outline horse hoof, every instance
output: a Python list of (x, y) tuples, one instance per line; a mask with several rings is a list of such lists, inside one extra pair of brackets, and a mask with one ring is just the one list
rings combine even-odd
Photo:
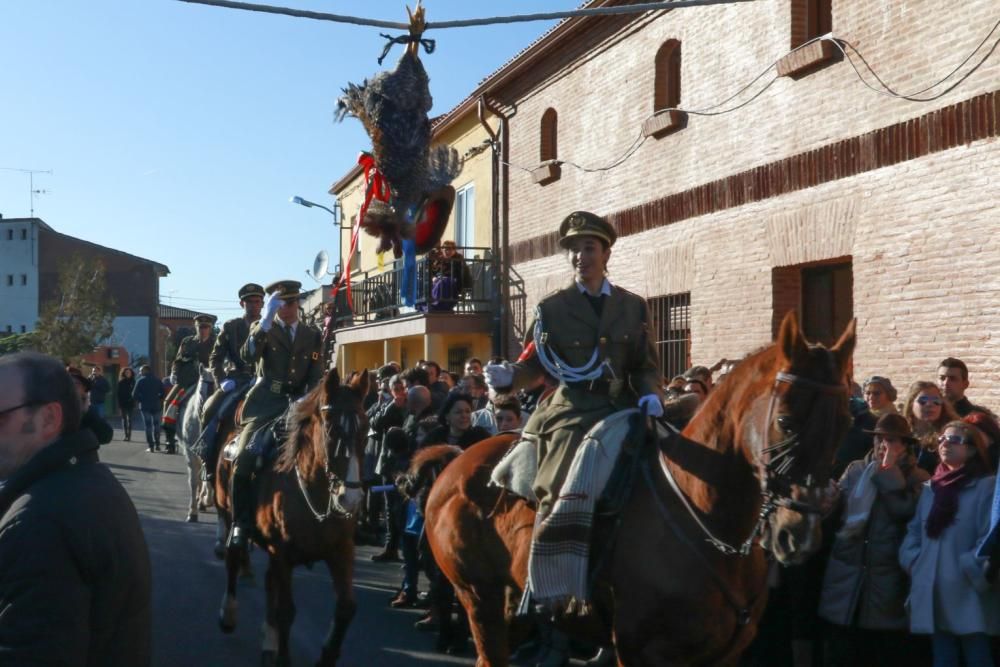
[(194, 523), (198, 522), (198, 513), (196, 512), (189, 512), (186, 518), (186, 522), (190, 523)]
[(230, 634), (235, 630), (237, 622), (238, 607), (238, 603), (236, 599), (226, 594), (223, 599), (223, 602), (219, 612), (219, 625), (223, 633)]

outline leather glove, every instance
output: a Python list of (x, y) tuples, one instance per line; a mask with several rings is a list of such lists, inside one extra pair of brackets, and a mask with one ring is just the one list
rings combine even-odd
[(235, 380), (231, 379), (226, 379), (221, 382), (220, 387), (225, 394), (234, 390), (236, 386)]
[(279, 296), (279, 292), (272, 292), (268, 297), (264, 305), (263, 311), (260, 323), (260, 329), (266, 332), (270, 329), (273, 324), (274, 317), (280, 307), (284, 305), (284, 301)]
[(508, 362), (504, 362), (500, 364), (489, 363), (484, 367), (483, 372), (486, 382), (491, 388), (500, 387), (510, 387), (513, 383), (514, 370), (510, 366)]
[(660, 398), (655, 394), (648, 394), (641, 397), (638, 403), (638, 407), (645, 410), (647, 416), (657, 418), (663, 416), (663, 407)]

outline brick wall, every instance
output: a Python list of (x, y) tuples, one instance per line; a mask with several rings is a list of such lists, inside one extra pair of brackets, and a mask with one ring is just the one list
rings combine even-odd
[[(580, 208), (614, 216), (637, 206), (805, 154), (819, 171), (781, 171), (774, 191), (755, 190), (762, 179), (732, 193), (709, 190), (667, 225), (664, 212), (649, 206), (616, 245), (609, 268), (614, 282), (648, 297), (690, 289), (693, 363), (738, 357), (771, 340), (773, 323), (796, 299), (792, 266), (847, 256), (853, 261), (854, 311), (860, 325), (855, 375), (886, 374), (903, 390), (912, 380), (932, 378), (939, 359), (956, 355), (970, 364), (972, 399), (1000, 408), (1000, 352), (992, 334), (1000, 324), (995, 266), (1000, 265), (1000, 240), (996, 239), (1000, 150), (996, 137), (998, 108), (992, 96), (967, 115), (934, 112), (1000, 89), (1000, 58), (997, 54), (954, 92), (931, 104), (917, 104), (879, 96), (863, 87), (847, 62), (836, 62), (797, 80), (782, 78), (746, 109), (719, 117), (691, 117), (687, 127), (661, 139), (648, 139), (625, 167), (590, 175), (564, 165), (560, 180), (539, 187), (527, 173), (510, 170), (510, 236), (518, 272), (525, 278), (530, 310), (540, 297), (569, 278), (567, 262), (539, 232), (554, 229), (565, 214)], [(529, 168), (537, 164), (539, 119), (547, 106), (559, 110), (559, 158), (593, 166), (610, 163), (630, 145), (653, 106), (653, 57), (661, 44), (672, 37), (683, 42), (682, 108), (700, 108), (722, 100), (787, 51), (790, 37), (790, 1), (686, 9), (591, 33), (590, 51), (536, 68), (537, 77), (497, 96), (518, 106), (510, 124), (510, 161)], [(975, 47), (996, 21), (995, 3), (979, 0), (949, 6), (934, 1), (842, 0), (833, 4), (833, 34), (854, 43), (892, 86), (909, 91), (943, 77)], [(935, 146), (921, 144), (919, 130), (907, 135), (905, 121), (923, 116), (938, 129), (922, 135)], [(862, 151), (851, 152), (848, 139), (870, 136)], [(537, 247), (518, 255), (531, 238)], [(901, 130), (878, 132), (900, 123)]]

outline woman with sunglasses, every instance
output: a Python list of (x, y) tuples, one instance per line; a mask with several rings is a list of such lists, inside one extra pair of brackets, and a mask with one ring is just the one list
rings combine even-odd
[(945, 426), (938, 442), (939, 465), (921, 497), (899, 552), (900, 563), (911, 576), (910, 609), (910, 630), (915, 634), (932, 634), (934, 667), (990, 667), (994, 665), (991, 654), (990, 636), (1000, 636), (1000, 595), (990, 585), (985, 576), (986, 559), (976, 553), (989, 532), (994, 483), (981, 434), (973, 425), (960, 421), (952, 421)]
[(934, 474), (939, 462), (937, 450), (938, 446), (937, 439), (947, 424), (960, 418), (951, 405), (943, 395), (937, 384), (929, 381), (917, 381), (910, 386), (904, 406), (904, 415), (909, 423), (919, 443), (917, 454), (917, 465), (930, 474)]

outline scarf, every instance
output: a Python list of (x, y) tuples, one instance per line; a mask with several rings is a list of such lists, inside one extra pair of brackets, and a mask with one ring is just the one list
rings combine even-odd
[(942, 462), (937, 468), (931, 480), (931, 488), (934, 494), (931, 508), (926, 523), (926, 533), (929, 538), (938, 539), (945, 529), (953, 523), (958, 510), (959, 496), (960, 491), (975, 479), (974, 471), (970, 469), (969, 463), (957, 469), (950, 470)]

